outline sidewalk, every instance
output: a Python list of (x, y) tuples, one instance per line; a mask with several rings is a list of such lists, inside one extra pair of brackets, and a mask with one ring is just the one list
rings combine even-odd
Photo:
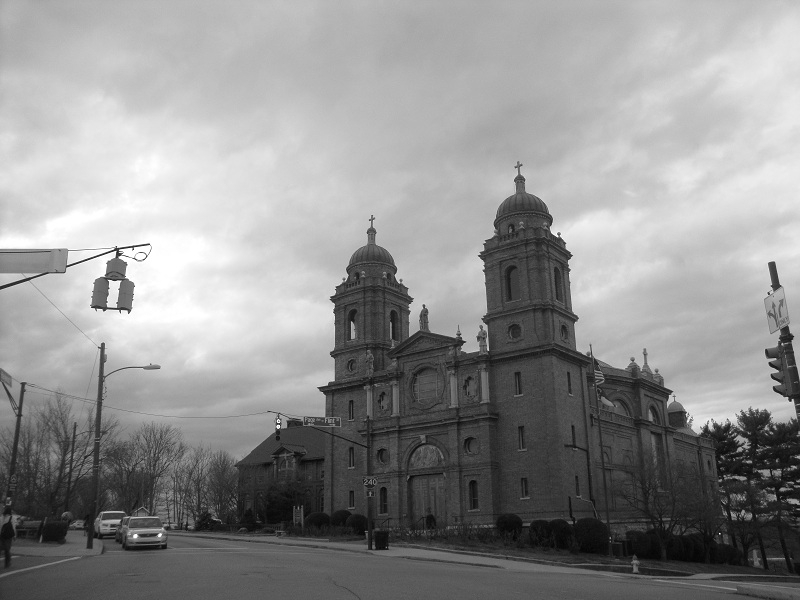
[(65, 544), (60, 544), (51, 542), (39, 543), (31, 539), (15, 539), (12, 544), (12, 555), (43, 557), (75, 557), (100, 555), (103, 551), (103, 544), (105, 540), (93, 539), (93, 549), (86, 549), (87, 539), (81, 530), (69, 530), (65, 539)]

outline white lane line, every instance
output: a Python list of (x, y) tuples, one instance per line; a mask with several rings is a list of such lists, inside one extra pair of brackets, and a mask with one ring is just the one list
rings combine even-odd
[(666, 580), (656, 579), (652, 581), (657, 581), (663, 583), (669, 583), (688, 586), (695, 587), (702, 587), (715, 589), (719, 589), (729, 591), (736, 591), (737, 587), (731, 587), (720, 585), (703, 584), (695, 582), (688, 581)]
[(24, 572), (46, 567), (51, 566), (62, 563), (80, 559), (82, 557), (72, 557), (66, 559), (44, 564), (17, 570), (1, 574), (0, 573), (0, 578), (2, 578)]

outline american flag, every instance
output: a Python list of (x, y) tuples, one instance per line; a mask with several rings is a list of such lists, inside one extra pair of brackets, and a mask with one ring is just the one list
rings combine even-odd
[(597, 386), (601, 385), (605, 382), (605, 378), (597, 362), (595, 362), (594, 371), (594, 381)]

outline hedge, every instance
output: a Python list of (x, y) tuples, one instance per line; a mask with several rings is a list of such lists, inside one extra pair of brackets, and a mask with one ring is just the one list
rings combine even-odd
[(330, 524), (333, 526), (345, 526), (347, 519), (353, 514), (348, 510), (342, 509), (336, 511), (331, 514), (330, 519)]
[(545, 520), (533, 520), (529, 527), (529, 539), (532, 546), (544, 546), (548, 547), (552, 546), (552, 531), (549, 522)]
[(549, 522), (549, 525), (552, 532), (555, 547), (559, 549), (569, 549), (574, 538), (573, 526), (563, 519), (554, 519)]
[(57, 521), (49, 521), (45, 523), (42, 529), (42, 542), (55, 542), (64, 543), (68, 529), (68, 522), (64, 521)]
[(517, 539), (522, 530), (523, 524), (522, 520), (517, 514), (506, 513), (498, 516), (496, 523), (496, 527), (500, 533), (512, 535), (514, 539)]
[(361, 514), (355, 513), (357, 514), (352, 514), (346, 519), (345, 526), (353, 530), (356, 535), (363, 535), (367, 528), (367, 517)]
[(310, 513), (305, 519), (304, 522), (304, 527), (314, 527), (321, 528), (330, 525), (330, 517), (327, 513), (321, 512)]
[(607, 526), (601, 521), (595, 518), (580, 518), (574, 526), (574, 532), (575, 538), (581, 552), (590, 553), (605, 554), (608, 553), (609, 535)]

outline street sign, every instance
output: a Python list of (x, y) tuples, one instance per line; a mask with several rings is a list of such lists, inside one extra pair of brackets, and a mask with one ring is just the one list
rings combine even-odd
[(319, 417), (303, 416), (303, 426), (329, 427), (341, 427), (341, 417)]
[(65, 273), (67, 266), (68, 251), (65, 247), (57, 249), (6, 249), (0, 250), (0, 273)]
[(375, 491), (372, 489), (367, 489), (366, 496), (369, 497), (374, 497), (375, 495)]
[(790, 320), (783, 287), (780, 287), (764, 299), (765, 310), (767, 315), (769, 329), (771, 334), (784, 327), (789, 326)]
[(373, 476), (364, 476), (363, 479), (363, 484), (366, 488), (371, 489), (375, 487), (377, 483), (377, 478)]
[(0, 369), (0, 383), (1, 383), (8, 387), (12, 387), (12, 380), (11, 375), (4, 371), (5, 370)]

